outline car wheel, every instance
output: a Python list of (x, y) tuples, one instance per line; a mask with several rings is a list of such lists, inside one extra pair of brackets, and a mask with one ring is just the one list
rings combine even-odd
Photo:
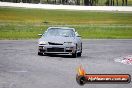
[(76, 55), (80, 57), (81, 57), (82, 53), (81, 52)]
[(81, 57), (82, 53), (82, 43), (81, 45), (81, 49), (79, 53), (78, 52), (77, 56)]
[(76, 45), (76, 50), (73, 54), (72, 52), (72, 57), (75, 58), (77, 57), (77, 43)]
[(72, 54), (72, 57), (75, 58), (77, 57), (77, 53), (76, 52)]
[(81, 44), (81, 54), (82, 52), (82, 42)]
[(43, 53), (39, 52), (38, 51), (38, 55), (43, 56)]

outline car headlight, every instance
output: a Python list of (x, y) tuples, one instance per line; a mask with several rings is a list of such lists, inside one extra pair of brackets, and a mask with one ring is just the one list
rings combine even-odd
[(46, 45), (46, 42), (44, 41), (40, 41), (39, 44), (42, 45)]

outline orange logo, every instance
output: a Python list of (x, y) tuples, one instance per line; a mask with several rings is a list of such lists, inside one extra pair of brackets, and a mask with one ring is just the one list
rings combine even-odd
[(76, 80), (79, 85), (83, 85), (87, 83), (130, 83), (131, 79), (131, 76), (128, 74), (86, 74), (85, 70), (81, 67), (83, 66), (81, 66), (78, 68), (78, 72), (76, 76)]

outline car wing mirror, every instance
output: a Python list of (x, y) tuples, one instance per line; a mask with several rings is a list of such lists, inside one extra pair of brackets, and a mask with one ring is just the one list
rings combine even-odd
[(81, 37), (81, 35), (79, 35), (76, 31), (75, 33), (76, 37)]
[(38, 34), (38, 36), (42, 36), (42, 34)]

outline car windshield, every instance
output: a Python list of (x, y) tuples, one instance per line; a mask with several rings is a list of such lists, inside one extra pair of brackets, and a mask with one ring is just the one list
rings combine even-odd
[(74, 37), (74, 35), (75, 35), (73, 30), (69, 29), (62, 29), (52, 28), (48, 30), (45, 34), (45, 36), (57, 36), (70, 37)]

